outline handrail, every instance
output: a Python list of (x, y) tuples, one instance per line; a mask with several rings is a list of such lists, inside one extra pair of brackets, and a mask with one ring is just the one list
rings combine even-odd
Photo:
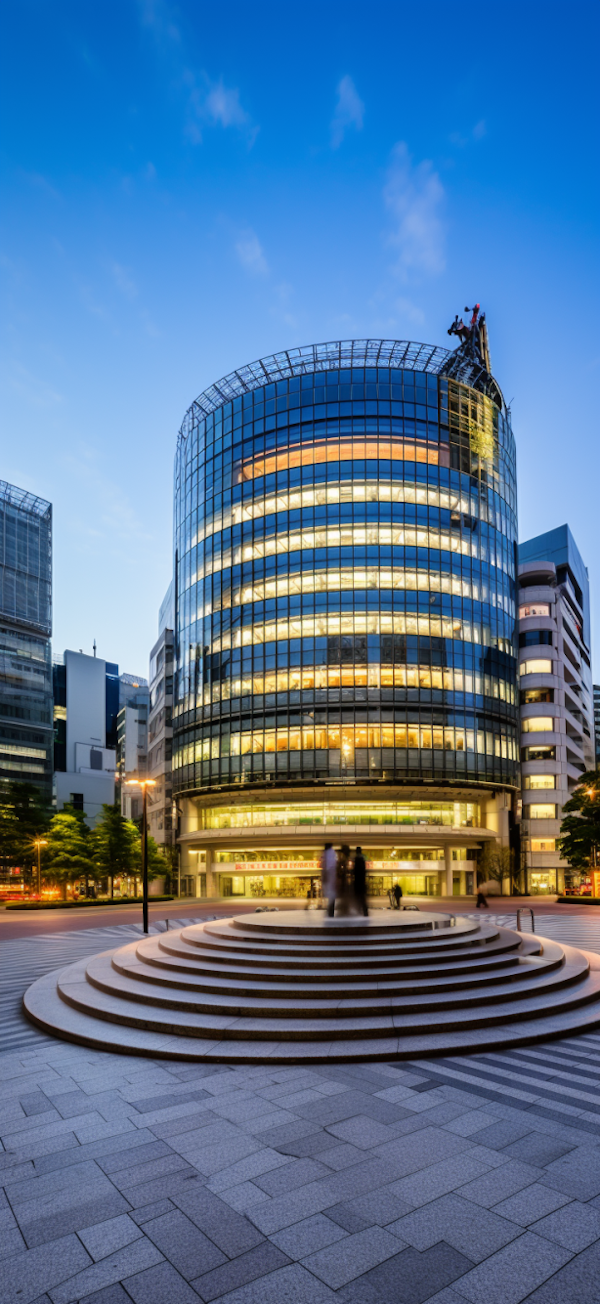
[(522, 932), (521, 926), (520, 917), (522, 913), (528, 912), (531, 917), (531, 929), (532, 933), (535, 933), (535, 919), (533, 910), (529, 907), (525, 907), (517, 909), (517, 930)]

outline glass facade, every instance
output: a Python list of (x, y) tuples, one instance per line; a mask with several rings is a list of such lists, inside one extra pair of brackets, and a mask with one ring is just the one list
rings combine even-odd
[(449, 374), (453, 353), (409, 345), (400, 366), (391, 346), (372, 342), (325, 346), (265, 360), (203, 394), (186, 415), (178, 445), (175, 476), (175, 563), (176, 653), (173, 774), (175, 790), (192, 795), (268, 782), (284, 787), (307, 782), (372, 784), (383, 799), (385, 782), (516, 786), (518, 760), (515, 625), (516, 486), (514, 438), (495, 384)]
[(0, 480), (0, 779), (35, 783), (50, 798), (52, 790), (52, 753), (53, 733), (51, 648), (52, 504)]

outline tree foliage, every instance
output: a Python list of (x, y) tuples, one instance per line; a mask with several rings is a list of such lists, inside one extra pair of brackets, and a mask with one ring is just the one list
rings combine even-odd
[(514, 858), (512, 850), (495, 843), (486, 842), (479, 861), (478, 880), (482, 883), (492, 881), (498, 883), (502, 892), (503, 881), (512, 879)]
[(108, 877), (111, 881), (111, 896), (115, 877), (139, 873), (141, 864), (140, 836), (136, 825), (122, 816), (119, 803), (103, 804), (102, 813), (91, 835), (92, 851), (97, 872)]
[(51, 820), (47, 835), (48, 844), (43, 853), (44, 877), (53, 884), (60, 886), (65, 894), (67, 883), (84, 876), (86, 880), (97, 876), (91, 852), (90, 831), (83, 814), (70, 806), (65, 806), (61, 811), (55, 814)]
[(600, 859), (600, 767), (595, 770), (587, 772), (582, 776), (580, 783), (567, 803), (563, 806), (563, 817), (561, 825), (561, 835), (558, 841), (558, 848), (562, 857), (575, 869), (587, 870), (591, 864)]

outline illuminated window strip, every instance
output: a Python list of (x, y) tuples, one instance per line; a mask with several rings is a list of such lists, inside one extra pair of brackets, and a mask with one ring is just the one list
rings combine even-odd
[(302, 486), (285, 491), (271, 493), (261, 498), (252, 498), (232, 505), (206, 518), (204, 526), (199, 526), (193, 545), (216, 532), (253, 519), (260, 519), (275, 512), (353, 502), (391, 501), (437, 507), (478, 516), (478, 501), (437, 486), (418, 485), (414, 482), (378, 480), (369, 482), (350, 481)]
[[(479, 828), (481, 821), (481, 811), (478, 803), (429, 803), (421, 802), (390, 803), (378, 800), (376, 804), (356, 803), (332, 804), (325, 803), (279, 804), (272, 806), (253, 805), (200, 808), (198, 812), (200, 829), (214, 829), (296, 825), (300, 821), (310, 820), (316, 824), (395, 824), (408, 822), (465, 827)], [(432, 853), (410, 852), (403, 850), (403, 859), (412, 856), (429, 858)]]
[(0, 754), (7, 755), (11, 755), (23, 758), (33, 758), (45, 760), (47, 756), (47, 749), (34, 748), (27, 745), (12, 744), (2, 741), (0, 743)]
[[(218, 609), (228, 609), (232, 606), (299, 594), (362, 590), (377, 591), (381, 589), (415, 592), (440, 592), (478, 601), (483, 600), (480, 585), (454, 574), (424, 571), (409, 571), (398, 568), (386, 570), (373, 567), (363, 570), (357, 568), (337, 569), (325, 568), (311, 572), (289, 572), (225, 591), (221, 605), (203, 606), (203, 615)], [(506, 595), (497, 593), (493, 590), (490, 595), (490, 602), (514, 618), (514, 602)]]
[[(269, 556), (309, 549), (329, 547), (404, 546), (440, 550), (487, 561), (488, 550), (493, 566), (506, 571), (511, 561), (502, 557), (502, 549), (495, 549), (492, 539), (481, 540), (476, 536), (467, 537), (445, 531), (421, 527), (385, 524), (344, 525), (302, 529), (283, 532), (237, 544), (220, 555), (217, 554), (208, 573), (213, 573), (231, 566)], [(190, 579), (190, 585), (203, 578), (203, 569), (197, 571)]]
[(204, 687), (204, 704), (250, 695), (261, 696), (265, 694), (315, 689), (368, 687), (377, 689), (382, 688), (405, 687), (477, 694), (516, 704), (516, 691), (512, 684), (502, 679), (482, 675), (452, 667), (436, 668), (427, 666), (366, 664), (362, 666), (324, 666), (293, 668), (244, 676), (238, 675)]
[[(343, 763), (353, 766), (356, 750), (372, 750), (401, 748), (475, 753), (515, 760), (517, 755), (517, 741), (504, 735), (495, 735), (491, 732), (450, 727), (423, 727), (399, 724), (285, 729), (233, 733), (229, 736), (206, 738), (187, 745), (173, 756), (173, 769), (196, 762), (219, 759), (222, 754), (232, 756), (300, 751), (329, 751), (339, 753)], [(373, 757), (373, 762), (379, 769), (382, 759)], [(229, 748), (228, 752), (222, 751), (223, 744)]]
[(259, 645), (267, 642), (301, 638), (325, 637), (343, 634), (412, 634), (428, 637), (453, 639), (482, 644), (482, 630), (478, 624), (445, 617), (407, 615), (403, 613), (394, 614), (376, 611), (371, 613), (340, 614), (307, 616), (245, 626), (237, 629), (224, 631), (220, 638), (215, 638), (211, 645), (211, 651), (216, 652), (238, 647)]
[[(423, 485), (414, 482), (377, 480), (369, 482), (350, 481), (303, 486), (236, 503), (208, 517), (198, 530), (192, 542), (192, 547), (214, 533), (249, 520), (258, 519), (276, 512), (344, 503), (385, 502), (397, 502), (437, 507), (470, 515), (482, 520), (482, 505), (477, 498), (459, 494), (442, 487)], [(500, 530), (501, 515), (488, 508), (491, 525)]]
[(390, 460), (419, 462), (437, 466), (440, 461), (440, 449), (438, 444), (417, 444), (413, 441), (397, 440), (390, 441), (355, 439), (340, 441), (333, 436), (322, 441), (295, 447), (264, 456), (252, 457), (236, 470), (234, 466), (234, 482), (249, 481), (272, 473), (303, 466), (350, 460)]

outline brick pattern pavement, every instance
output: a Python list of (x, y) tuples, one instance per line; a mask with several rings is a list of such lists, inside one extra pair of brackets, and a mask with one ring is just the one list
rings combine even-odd
[(521, 1304), (599, 1304), (600, 1249), (600, 1035), (515, 1052), (400, 1065), (331, 1066), (326, 1069), (210, 1066), (144, 1061), (41, 1039), (37, 1047), (0, 1056), (0, 1301), (4, 1304), (209, 1304)]

